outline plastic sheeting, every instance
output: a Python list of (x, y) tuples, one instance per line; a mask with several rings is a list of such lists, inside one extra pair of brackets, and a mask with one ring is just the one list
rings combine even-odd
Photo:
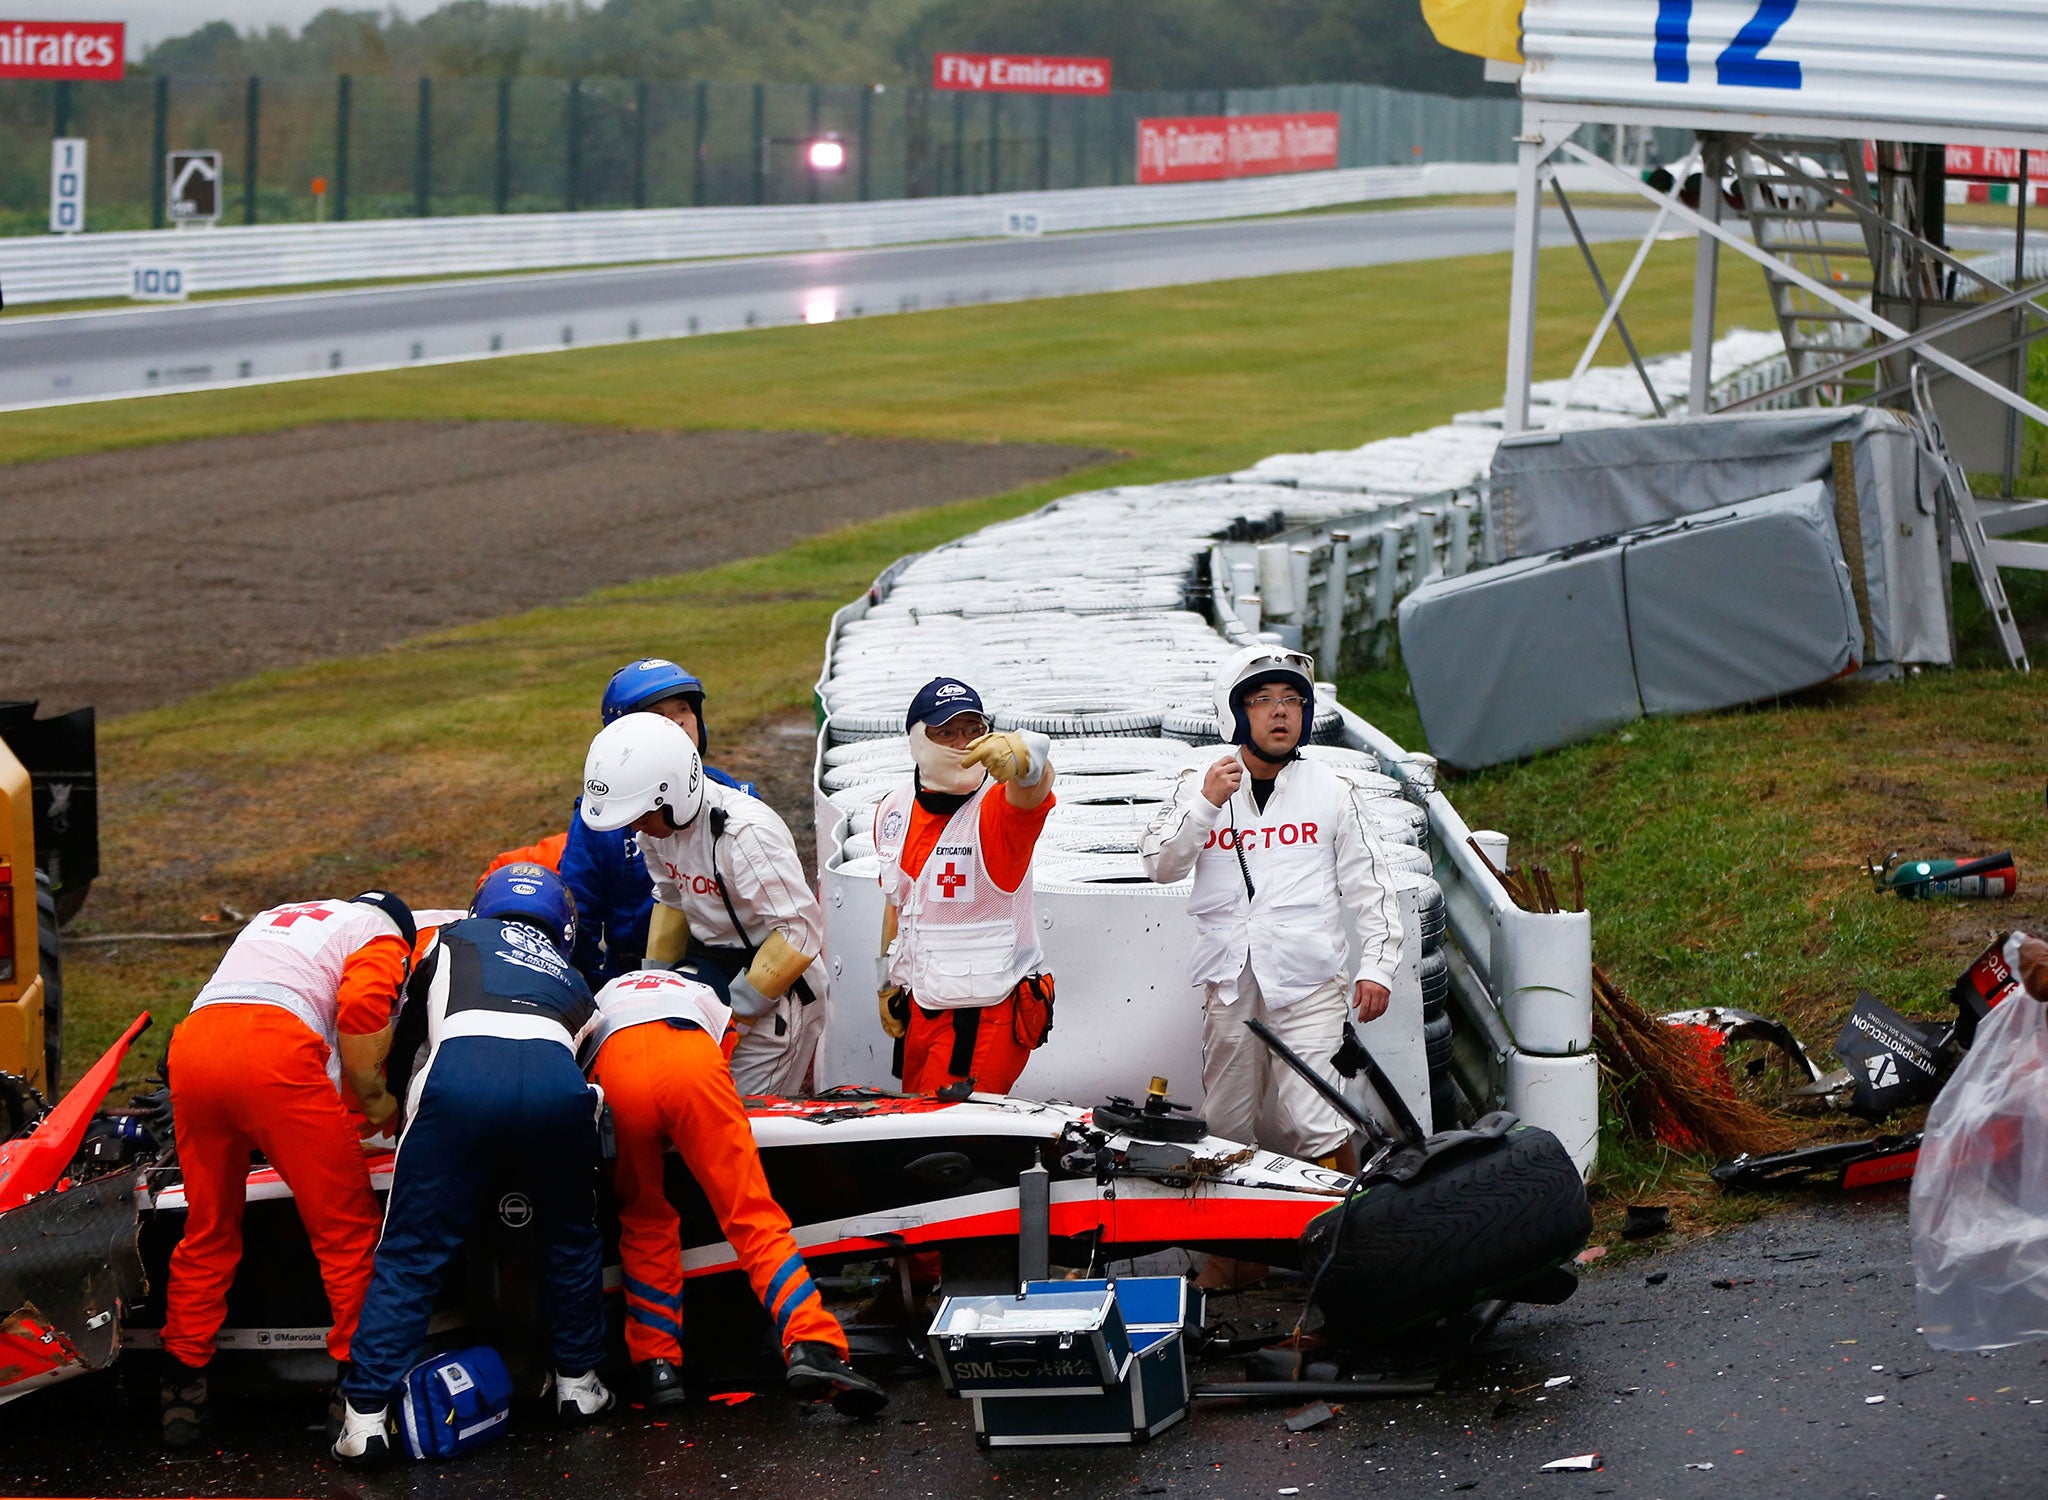
[(1930, 1111), (1912, 1184), (1910, 1204), (1920, 1326), (1933, 1347), (1949, 1350), (1991, 1349), (2048, 1336), (2048, 1008), (2020, 994), (1998, 1006), (1978, 1028), (1974, 1043)]

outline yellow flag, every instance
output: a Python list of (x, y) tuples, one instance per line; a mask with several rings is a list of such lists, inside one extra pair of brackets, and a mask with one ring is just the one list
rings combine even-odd
[(1519, 47), (1522, 0), (1421, 0), (1423, 17), (1439, 42), (1454, 50), (1506, 62), (1520, 63), (1523, 59)]

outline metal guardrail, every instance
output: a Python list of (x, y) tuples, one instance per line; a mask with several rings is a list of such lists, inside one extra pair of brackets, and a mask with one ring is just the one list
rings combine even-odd
[(187, 293), (310, 285), (368, 279), (507, 272), (880, 246), (1030, 233), (1135, 227), (1256, 216), (1394, 198), (1505, 191), (1512, 187), (1512, 164), (1434, 163), (1416, 167), (1361, 168), (1221, 182), (1077, 189), (859, 203), (379, 220), (0, 239), (0, 293), (10, 305), (128, 296), (137, 267), (180, 266)]
[[(1716, 411), (1735, 403), (1749, 400), (1765, 392), (1770, 392), (1792, 380), (1794, 372), (1789, 356), (1781, 354), (1744, 369), (1714, 385), (1709, 410)], [(1805, 397), (1800, 393), (1794, 392), (1767, 398), (1756, 405), (1755, 410), (1789, 410), (1799, 405)]]
[(1327, 674), (1360, 667), (1385, 655), (1399, 601), (1430, 578), (1458, 575), (1500, 561), (1484, 483), (1420, 495), (1360, 495), (1358, 512), (1283, 530), (1258, 542), (1218, 542), (1211, 550), (1211, 578), (1217, 595), (1213, 606), (1249, 639), (1262, 630), (1277, 630), (1285, 640), (1317, 655)]

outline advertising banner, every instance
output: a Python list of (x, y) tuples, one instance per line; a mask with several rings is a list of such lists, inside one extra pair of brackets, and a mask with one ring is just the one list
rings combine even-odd
[[(1950, 179), (2016, 179), (2020, 174), (2022, 148), (2015, 147), (1947, 144), (1944, 148), (1945, 170)], [(2048, 182), (2048, 151), (2026, 152), (2026, 176), (2029, 181), (2036, 183)], [(1875, 172), (1877, 161), (1874, 145), (1866, 140), (1863, 150), (1865, 172)]]
[(1138, 121), (1138, 182), (1143, 184), (1225, 179), (1331, 169), (1338, 165), (1340, 116), (1334, 112), (1233, 116), (1171, 117)]
[(120, 80), (125, 74), (125, 22), (0, 21), (0, 79), (83, 80)]
[(1052, 94), (1105, 95), (1111, 91), (1112, 66), (1110, 59), (1006, 54), (991, 55), (946, 52), (934, 54), (932, 87), (936, 90)]
[[(1945, 167), (1950, 177), (2011, 179), (2019, 176), (2021, 152), (2018, 148), (1956, 145), (1945, 146)], [(2029, 182), (2048, 182), (2048, 151), (2027, 152), (2026, 175)]]

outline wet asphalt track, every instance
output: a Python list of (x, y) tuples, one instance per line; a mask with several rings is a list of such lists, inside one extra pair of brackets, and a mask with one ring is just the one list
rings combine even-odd
[[(791, 1500), (894, 1497), (1111, 1496), (1437, 1496), (1797, 1497), (1801, 1500), (1900, 1500), (2042, 1494), (2048, 1413), (2048, 1348), (2030, 1345), (1987, 1355), (1936, 1354), (1917, 1336), (1902, 1190), (1856, 1201), (1824, 1197), (1770, 1220), (1594, 1272), (1570, 1304), (1513, 1312), (1484, 1349), (1429, 1399), (1350, 1403), (1331, 1423), (1296, 1436), (1282, 1423), (1286, 1407), (1199, 1403), (1192, 1418), (1141, 1448), (978, 1451), (965, 1405), (947, 1400), (933, 1381), (895, 1382), (891, 1410), (865, 1426), (770, 1395), (729, 1408), (694, 1403), (661, 1425), (637, 1413), (566, 1438), (531, 1420), (505, 1442), (463, 1460), (358, 1478), (322, 1459), (310, 1403), (222, 1423), (217, 1454), (172, 1461), (154, 1451), (150, 1429), (120, 1416), (113, 1395), (84, 1381), (0, 1410), (0, 1488), (11, 1494), (352, 1495), (430, 1500), (543, 1494), (574, 1500), (736, 1495)], [(1541, 1473), (1542, 1463), (1587, 1451), (1604, 1456), (1599, 1473)], [(1211, 1321), (1246, 1311), (1219, 1300)]]
[[(1448, 206), (1065, 235), (579, 271), (0, 320), (0, 409), (406, 365), (953, 306), (1118, 291), (1489, 253), (1510, 248), (1511, 208)], [(1616, 239), (1639, 233), (1650, 216), (1634, 210), (1590, 209), (1580, 216), (1589, 238)], [(1546, 218), (1545, 243), (1569, 243), (1564, 223), (1554, 213)]]

